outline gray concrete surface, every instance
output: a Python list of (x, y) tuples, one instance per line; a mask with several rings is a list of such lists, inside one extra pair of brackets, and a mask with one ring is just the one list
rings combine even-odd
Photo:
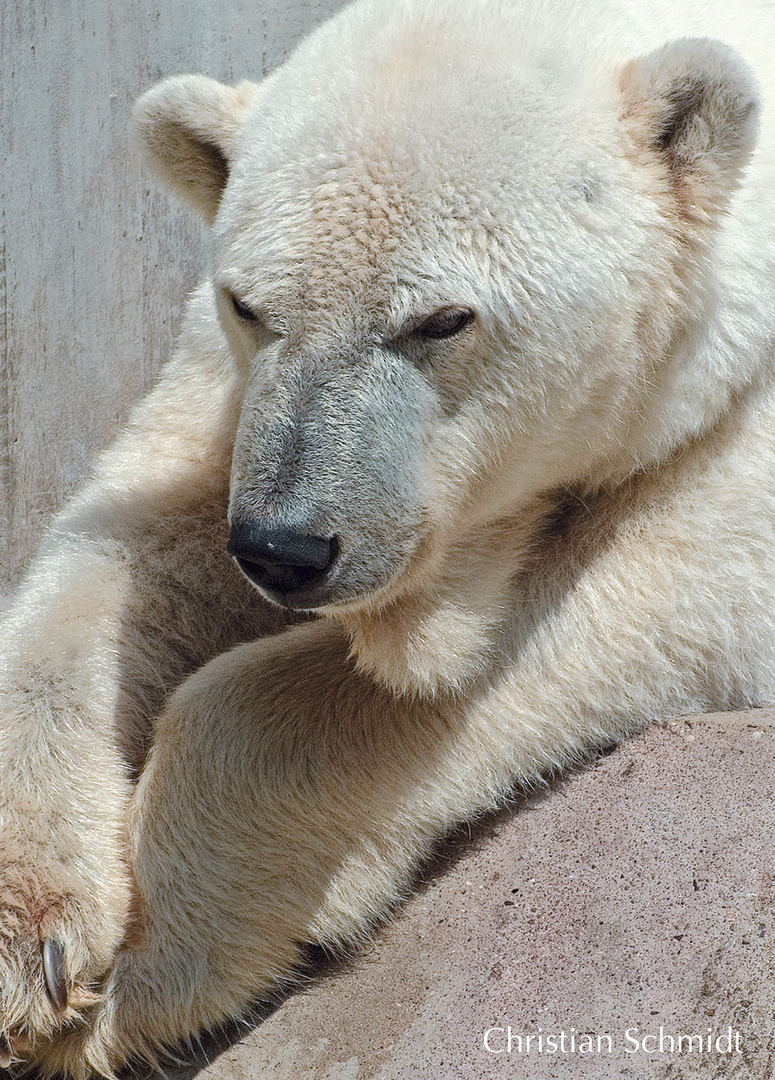
[(623, 1080), (770, 1080), (775, 1074), (775, 845), (775, 709), (693, 718), (653, 727), (588, 768), (523, 801), (447, 846), (414, 898), (361, 958), (310, 983), (236, 1043), (208, 1041), (196, 1065), (170, 1072), (178, 1080), (198, 1075), (203, 1080)]

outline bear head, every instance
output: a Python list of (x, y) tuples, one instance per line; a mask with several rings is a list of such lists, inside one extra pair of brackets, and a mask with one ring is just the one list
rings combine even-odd
[[(693, 375), (714, 304), (713, 244), (755, 142), (757, 97), (750, 71), (727, 45), (708, 39), (681, 39), (641, 56), (621, 56), (552, 34), (514, 5), (395, 0), (355, 4), (307, 40), (288, 62), (261, 83), (228, 87), (201, 76), (175, 76), (148, 92), (136, 105), (135, 122), (156, 174), (212, 224), (215, 294), (221, 325), (244, 382), (244, 401), (232, 460), (230, 550), (253, 581), (274, 602), (348, 619), (365, 656), (378, 618), (411, 610), (414, 628), (434, 621), (433, 639), (447, 658), (444, 679), (461, 681), (472, 668), (461, 659), (496, 610), (520, 552), (557, 491), (619, 482), (664, 460), (712, 424), (736, 390), (732, 376)], [(398, 685), (432, 684), (406, 652), (397, 671), (382, 673)], [(448, 642), (441, 631), (452, 607), (458, 616)]]

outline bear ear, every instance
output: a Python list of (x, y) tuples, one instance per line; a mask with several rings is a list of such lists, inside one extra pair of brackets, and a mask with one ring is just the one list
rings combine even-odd
[(755, 146), (759, 99), (752, 73), (736, 52), (718, 40), (696, 38), (679, 39), (625, 65), (619, 82), (625, 98), (625, 118), (629, 119), (638, 157), (660, 162), (683, 213), (697, 220), (709, 220), (725, 207)]
[(200, 75), (184, 75), (170, 78), (156, 85), (137, 101), (133, 114), (134, 129), (144, 148), (146, 159), (162, 183), (191, 205), (212, 225), (227, 180), (234, 151), (234, 137), (242, 113), (256, 90), (256, 84), (245, 82), (234, 88)]

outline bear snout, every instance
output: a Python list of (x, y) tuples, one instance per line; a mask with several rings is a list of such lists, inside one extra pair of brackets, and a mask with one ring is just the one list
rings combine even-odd
[(250, 580), (275, 597), (279, 594), (286, 606), (297, 606), (294, 595), (303, 593), (305, 598), (326, 579), (338, 556), (339, 546), (336, 536), (328, 538), (313, 535), (282, 525), (268, 525), (249, 520), (238, 520), (232, 523), (227, 549)]

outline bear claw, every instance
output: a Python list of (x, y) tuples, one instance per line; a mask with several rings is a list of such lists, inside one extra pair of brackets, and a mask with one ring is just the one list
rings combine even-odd
[(10, 1045), (4, 1036), (0, 1035), (0, 1068), (6, 1069), (11, 1065), (13, 1058), (11, 1047)]
[(67, 986), (63, 946), (59, 942), (48, 938), (43, 945), (43, 963), (46, 985), (50, 999), (55, 1009), (60, 1012), (65, 1010), (68, 1004), (68, 990)]

